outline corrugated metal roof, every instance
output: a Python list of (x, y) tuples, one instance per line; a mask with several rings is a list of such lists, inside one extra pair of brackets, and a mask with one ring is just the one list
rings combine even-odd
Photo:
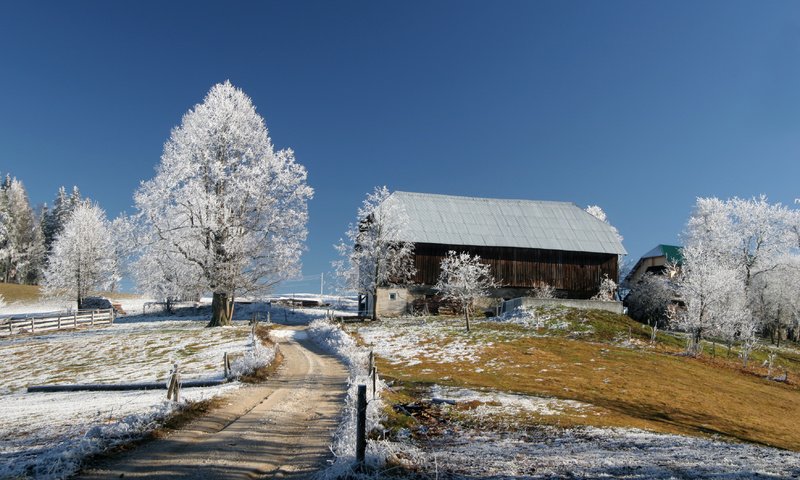
[(396, 202), (404, 208), (409, 218), (408, 222), (396, 240), (422, 243), (529, 248), (601, 253), (627, 254), (612, 227), (586, 212), (573, 203), (564, 202), (481, 198), (395, 191), (386, 201)]

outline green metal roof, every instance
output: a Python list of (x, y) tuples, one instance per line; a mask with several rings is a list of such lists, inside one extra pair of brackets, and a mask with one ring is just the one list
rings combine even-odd
[(683, 262), (682, 246), (668, 245), (660, 244), (642, 256), (642, 258), (650, 258), (664, 256), (668, 262), (672, 262), (680, 266)]

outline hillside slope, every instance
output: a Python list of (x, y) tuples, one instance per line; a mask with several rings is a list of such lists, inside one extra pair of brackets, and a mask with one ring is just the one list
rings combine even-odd
[[(634, 427), (654, 432), (709, 436), (800, 451), (800, 431), (787, 418), (795, 417), (800, 395), (797, 379), (800, 374), (800, 353), (788, 348), (779, 351), (779, 368), (789, 372), (787, 384), (766, 379), (758, 358), (766, 354), (760, 351), (747, 370), (742, 369), (734, 351), (731, 357), (718, 345), (715, 358), (708, 353), (699, 358), (683, 357), (682, 338), (662, 334), (654, 345), (649, 342), (649, 330), (625, 316), (596, 311), (559, 308), (531, 312), (506, 319), (477, 321), (472, 333), (465, 333), (461, 319), (421, 318), (387, 320), (354, 328), (364, 343), (373, 345), (383, 377), (395, 381), (394, 403), (409, 403), (430, 397), (433, 386), (459, 387), (480, 391), (513, 393), (579, 402), (580, 408), (567, 404), (557, 412), (514, 414), (480, 418), (484, 426), (523, 428), (542, 425), (612, 427)], [(449, 415), (457, 415), (459, 411), (487, 407), (481, 401), (461, 402)], [(414, 421), (394, 411), (388, 412), (395, 427), (407, 426)]]

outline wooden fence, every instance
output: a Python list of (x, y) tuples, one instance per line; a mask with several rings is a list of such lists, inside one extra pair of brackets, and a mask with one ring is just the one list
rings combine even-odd
[(72, 312), (49, 313), (22, 317), (12, 317), (0, 319), (0, 337), (22, 333), (36, 333), (46, 331), (96, 326), (113, 324), (116, 312), (112, 309), (101, 309), (99, 310), (87, 310)]

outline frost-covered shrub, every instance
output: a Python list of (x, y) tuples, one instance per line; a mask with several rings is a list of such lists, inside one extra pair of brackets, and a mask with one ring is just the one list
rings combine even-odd
[(536, 333), (530, 335), (547, 335), (559, 331), (563, 332), (567, 331), (570, 335), (584, 335), (593, 333), (594, 329), (583, 317), (576, 318), (570, 313), (573, 309), (559, 305), (546, 305), (534, 307), (519, 307), (491, 320), (499, 322), (516, 324), (536, 329)]
[(608, 301), (613, 301), (615, 293), (617, 289), (617, 284), (605, 273), (600, 283), (598, 293), (591, 299), (595, 300)]
[(554, 287), (546, 283), (540, 283), (530, 291), (530, 296), (534, 298), (541, 299), (551, 299), (556, 298), (556, 291)]
[(231, 376), (236, 379), (241, 378), (242, 376), (254, 373), (258, 369), (268, 366), (274, 361), (276, 353), (276, 346), (266, 346), (251, 335), (251, 342), (250, 347), (243, 356), (235, 359), (231, 364)]

